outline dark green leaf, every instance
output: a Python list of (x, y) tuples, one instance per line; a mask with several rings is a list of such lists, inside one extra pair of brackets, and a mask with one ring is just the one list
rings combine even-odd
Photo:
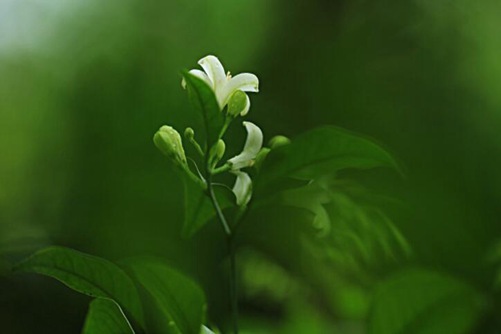
[(224, 116), (220, 109), (213, 91), (204, 81), (184, 70), (183, 76), (187, 86), (190, 99), (196, 108), (200, 113), (202, 117), (204, 126), (206, 133), (206, 137), (207, 147), (209, 148), (219, 140), (219, 135), (224, 123)]
[(327, 126), (310, 131), (297, 137), (289, 144), (271, 151), (264, 162), (262, 169), (257, 181), (256, 187), (262, 187), (274, 182), (282, 177), (296, 177), (302, 179), (313, 179), (325, 174), (331, 174), (343, 169), (351, 168), (358, 169), (366, 169), (378, 167), (390, 167), (399, 170), (398, 165), (388, 152), (372, 141), (344, 130), (331, 126)]
[(126, 260), (123, 263), (135, 277), (137, 281), (147, 292), (154, 303), (157, 309), (154, 313), (158, 313), (160, 318), (156, 320), (155, 329), (157, 333), (170, 333), (199, 334), (206, 308), (205, 296), (203, 290), (193, 281), (184, 275), (166, 265), (159, 260), (147, 258), (139, 258)]
[(83, 334), (129, 334), (134, 333), (129, 324), (124, 314), (118, 305), (112, 300), (101, 298), (97, 298), (91, 302), (84, 325)]
[(240, 224), (236, 238), (236, 242), (244, 247), (249, 247), (256, 249), (266, 254), (271, 258), (286, 267), (296, 265), (303, 254), (303, 240), (310, 238), (314, 235), (315, 231), (311, 225), (314, 215), (312, 212), (301, 208), (278, 204), (278, 202), (271, 202), (268, 205), (250, 210), (248, 214)]
[(477, 320), (482, 310), (482, 297), (469, 285), (453, 277), (421, 269), (409, 269), (397, 273), (384, 281), (376, 288), (370, 322), (370, 334), (395, 334), (448, 333), (452, 334), (469, 333)]
[(140, 298), (133, 282), (127, 274), (115, 264), (107, 260), (62, 247), (50, 247), (37, 252), (19, 264), (15, 268), (16, 271), (38, 273), (55, 278), (74, 290), (93, 297), (99, 297), (114, 300), (124, 311), (128, 318), (144, 327), (144, 318)]
[[(183, 178), (184, 183), (185, 201), (185, 216), (182, 234), (186, 237), (190, 237), (194, 234), (216, 215), (215, 210), (209, 198), (199, 185), (188, 178)], [(227, 208), (231, 206), (233, 200), (229, 198), (228, 193), (230, 191), (217, 187), (215, 190), (221, 209)]]

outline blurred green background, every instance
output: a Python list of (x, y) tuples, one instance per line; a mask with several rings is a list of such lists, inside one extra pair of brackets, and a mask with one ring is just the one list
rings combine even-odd
[[(241, 300), (242, 326), (252, 333), (366, 333), (373, 287), (393, 272), (414, 265), (448, 274), (481, 291), (485, 305), (498, 305), (495, 288), (501, 227), (501, 43), (500, 2), (493, 0), (472, 1), (392, 0), (370, 1), (199, 0), (189, 1), (92, 0), (86, 1), (1, 0), (0, 4), (0, 251), (2, 272), (7, 272), (7, 262), (16, 261), (41, 247), (52, 244), (63, 245), (114, 260), (134, 255), (157, 255), (168, 259), (173, 265), (197, 277), (209, 293), (211, 318), (216, 324), (225, 318), (225, 293), (220, 291), (220, 263), (225, 248), (217, 225), (206, 227), (193, 241), (180, 238), (183, 210), (182, 184), (152, 142), (152, 134), (165, 122), (181, 130), (192, 124), (194, 114), (180, 85), (180, 70), (194, 68), (197, 60), (208, 54), (216, 54), (231, 73), (254, 72), (260, 79), (260, 93), (251, 96), (252, 104), (248, 119), (260, 125), (267, 139), (276, 134), (293, 136), (320, 125), (332, 124), (373, 137), (391, 151), (406, 169), (405, 179), (384, 171), (363, 174), (364, 183), (399, 202), (398, 209), (389, 209), (388, 215), (410, 250), (392, 250), (359, 265), (356, 272), (318, 260), (308, 269), (291, 270), (289, 265), (278, 264), (253, 249), (241, 252), (243, 294)], [(0, 275), (0, 325), (3, 333), (78, 333), (83, 322), (89, 300), (44, 277)], [(494, 307), (487, 306), (470, 332), (497, 333), (501, 330)], [(230, 153), (238, 151), (244, 140), (243, 126), (231, 131)], [(371, 232), (370, 224), (358, 232), (364, 238)], [(287, 228), (287, 217), (279, 214), (277, 219)], [(340, 252), (349, 256), (350, 249), (341, 247)]]

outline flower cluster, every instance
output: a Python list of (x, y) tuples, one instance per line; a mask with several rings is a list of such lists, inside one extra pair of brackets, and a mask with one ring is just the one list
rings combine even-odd
[[(236, 204), (243, 207), (248, 204), (252, 196), (252, 181), (245, 169), (253, 166), (258, 155), (263, 149), (263, 134), (260, 128), (253, 123), (244, 120), (243, 124), (247, 132), (247, 138), (241, 153), (229, 159), (221, 166), (217, 168), (217, 163), (222, 160), (225, 152), (226, 145), (222, 137), (206, 153), (196, 141), (193, 129), (189, 128), (185, 129), (185, 137), (196, 149), (202, 156), (208, 155), (207, 160), (210, 174), (227, 171), (235, 175), (236, 180), (232, 189), (236, 199)], [(228, 123), (238, 115), (243, 116), (248, 114), (250, 107), (248, 92), (259, 92), (259, 81), (255, 74), (243, 73), (233, 76), (229, 72), (225, 73), (224, 67), (216, 56), (209, 55), (199, 60), (199, 64), (203, 70), (192, 69), (189, 73), (205, 82), (213, 92), (220, 110), (224, 115)], [(192, 173), (188, 166), (181, 138), (178, 132), (170, 126), (162, 126), (154, 137), (155, 145), (178, 166), (190, 174), (193, 178), (197, 178), (196, 174)], [(186, 88), (186, 83), (184, 78), (181, 87)], [(206, 180), (201, 175), (202, 185)], [(220, 137), (224, 135), (223, 130)]]

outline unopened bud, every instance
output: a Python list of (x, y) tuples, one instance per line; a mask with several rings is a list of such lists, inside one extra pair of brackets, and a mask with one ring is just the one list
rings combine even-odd
[(226, 147), (225, 142), (221, 139), (219, 139), (217, 143), (211, 148), (210, 154), (210, 158), (213, 166), (214, 166), (221, 160), (224, 155)]
[(195, 135), (195, 134), (194, 130), (190, 127), (189, 127), (185, 129), (184, 134), (185, 138), (191, 141), (192, 140), (194, 139)]
[(243, 91), (239, 90), (237, 90), (231, 97), (228, 103), (227, 112), (227, 114), (233, 117), (235, 117), (239, 115), (244, 116), (248, 111), (250, 107), (250, 102), (248, 96)]
[(290, 139), (286, 137), (281, 135), (276, 135), (278, 136), (274, 136), (269, 142), (269, 145), (271, 149), (276, 149), (283, 146), (287, 145), (290, 143)]
[(165, 155), (171, 158), (175, 164), (186, 164), (186, 158), (185, 153), (183, 147), (181, 138), (178, 132), (173, 128), (169, 126), (163, 125), (155, 134), (153, 140), (157, 148)]

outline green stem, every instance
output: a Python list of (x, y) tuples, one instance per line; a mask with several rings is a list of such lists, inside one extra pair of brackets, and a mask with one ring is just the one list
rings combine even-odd
[(207, 186), (206, 185), (204, 181), (193, 173), (190, 169), (186, 163), (180, 166), (193, 181), (198, 184), (203, 188), (201, 189), (206, 189)]
[(222, 138), (224, 135), (233, 118), (234, 117), (228, 116), (225, 118), (225, 122), (220, 132), (219, 137), (220, 138)]
[(230, 300), (230, 305), (232, 321), (233, 333), (238, 334), (238, 304), (236, 284), (236, 262), (234, 242), (233, 235), (228, 223), (221, 209), (214, 191), (212, 181), (212, 175), (209, 171), (208, 175), (207, 186), (207, 191), (217, 215), (222, 225), (226, 235), (227, 244), (230, 263), (229, 284)]
[(230, 170), (231, 169), (231, 165), (228, 163), (217, 168), (213, 169), (211, 173), (212, 175), (216, 175)]
[(236, 265), (236, 254), (233, 239), (233, 235), (227, 238), (229, 255), (230, 259), (230, 271), (229, 275), (230, 289), (230, 296), (231, 310), (233, 330), (234, 334), (238, 334), (238, 299), (237, 288)]
[(224, 230), (227, 237), (231, 237), (232, 233), (228, 223), (220, 207), (215, 194), (211, 178), (211, 176), (209, 176), (207, 182), (207, 191), (217, 215), (222, 225)]
[(202, 157), (205, 155), (201, 147), (198, 143), (194, 138), (190, 138), (189, 141), (194, 147), (198, 154)]

